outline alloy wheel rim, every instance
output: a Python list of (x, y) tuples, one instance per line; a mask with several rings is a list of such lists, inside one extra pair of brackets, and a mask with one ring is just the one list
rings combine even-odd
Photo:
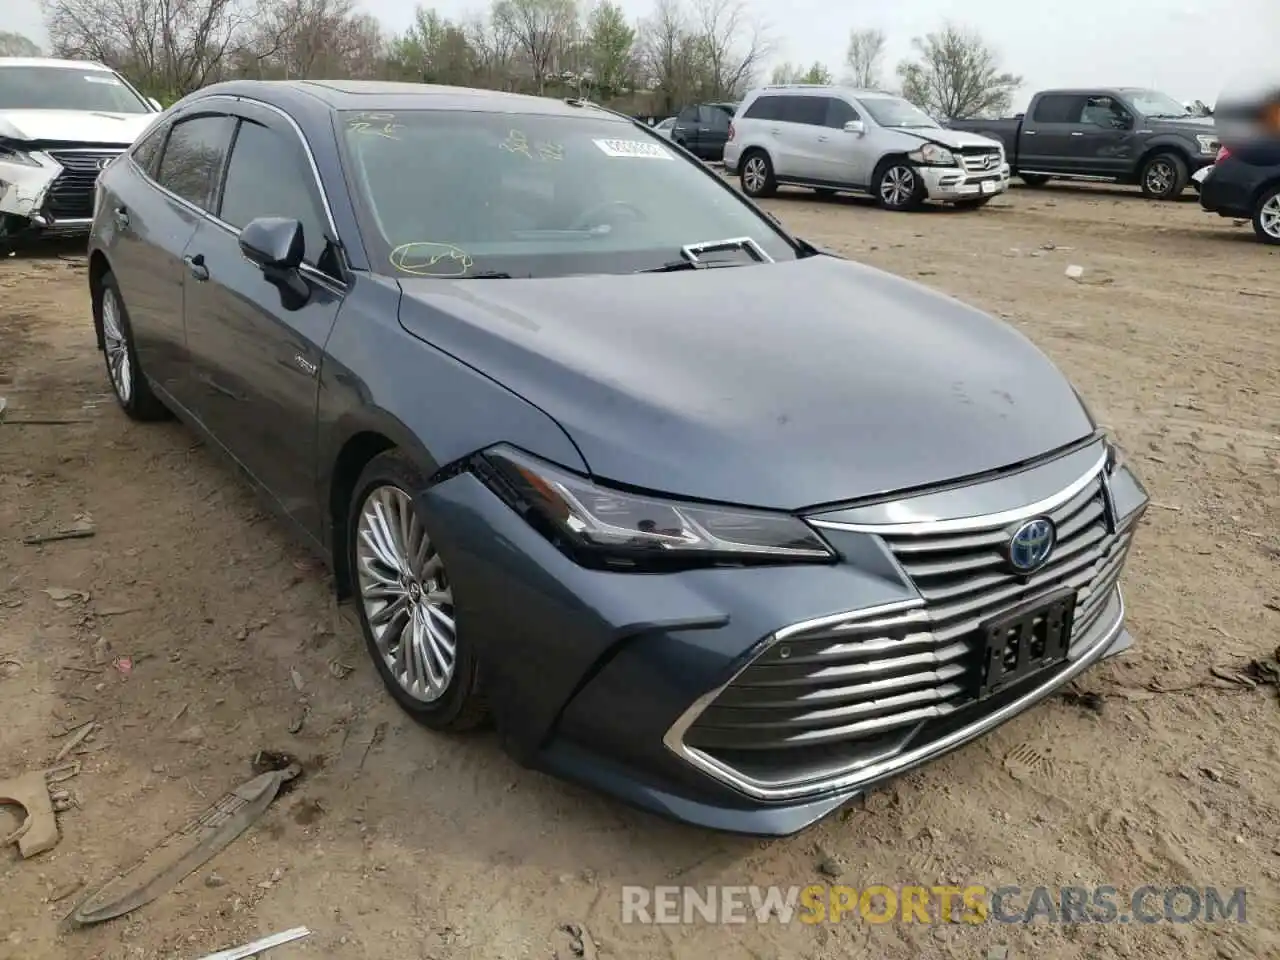
[(132, 392), (132, 371), (127, 339), (121, 319), (119, 302), (114, 290), (107, 288), (103, 293), (101, 310), (103, 331), (104, 349), (110, 378), (114, 389), (121, 402), (126, 404), (130, 401)]
[(753, 158), (747, 161), (744, 171), (744, 178), (746, 182), (747, 189), (752, 192), (758, 192), (764, 185), (765, 177), (763, 161), (757, 158)]
[(456, 667), (456, 630), (452, 590), (442, 561), (406, 492), (390, 484), (372, 489), (362, 504), (356, 530), (357, 579), (364, 613), (383, 663), (405, 694), (422, 703), (436, 702), (448, 689)]
[(1148, 188), (1153, 193), (1162, 194), (1169, 189), (1173, 180), (1173, 170), (1167, 162), (1161, 161), (1154, 164), (1149, 168), (1146, 179)]
[(1261, 208), (1259, 218), (1260, 224), (1264, 233), (1273, 238), (1280, 239), (1280, 194), (1275, 194)]
[(914, 173), (909, 167), (899, 166), (890, 168), (885, 174), (882, 180), (880, 190), (882, 198), (889, 206), (902, 206), (908, 201), (914, 192)]

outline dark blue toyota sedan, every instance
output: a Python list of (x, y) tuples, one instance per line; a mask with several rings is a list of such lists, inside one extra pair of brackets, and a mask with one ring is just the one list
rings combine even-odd
[(790, 234), (685, 150), (624, 117), (588, 103), (421, 85), (313, 81), (215, 84), (176, 103), (98, 179), (88, 273), (97, 336), (119, 405), (137, 421), (176, 415), (235, 462), (297, 533), (329, 561), (341, 598), (355, 604), (374, 667), (402, 709), (432, 730), (461, 731), (491, 719), (518, 761), (595, 786), (653, 811), (717, 829), (775, 835), (800, 830), (873, 785), (979, 737), (1130, 644), (1118, 580), (1147, 495), (1069, 383), (1041, 352), (1011, 327), (921, 286), (821, 251)]

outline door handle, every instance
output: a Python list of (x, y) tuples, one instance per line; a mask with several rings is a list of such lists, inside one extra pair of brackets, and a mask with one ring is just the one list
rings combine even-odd
[(118, 228), (123, 229), (127, 228), (130, 223), (129, 214), (125, 208), (121, 207), (114, 210), (114, 218)]
[(1083, 132), (1077, 131), (1072, 131), (1071, 134), (1072, 137), (1080, 137), (1084, 135)]
[(193, 256), (184, 256), (183, 261), (187, 267), (192, 277), (198, 281), (206, 281), (209, 277), (209, 271), (205, 263), (205, 259), (203, 254), (197, 254)]
[(776, 136), (780, 134), (780, 130), (777, 128), (770, 129), (770, 134)]
[(817, 138), (819, 142), (826, 142), (830, 139), (827, 136), (823, 135)]
[(1022, 135), (1029, 136), (1036, 135), (1037, 131), (1033, 130), (1021, 130)]
[(700, 127), (699, 129), (698, 127), (698, 132), (709, 132), (710, 128), (706, 127)]

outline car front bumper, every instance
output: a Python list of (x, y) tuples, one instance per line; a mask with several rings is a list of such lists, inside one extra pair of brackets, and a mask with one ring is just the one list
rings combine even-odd
[[(1098, 462), (1100, 444), (1007, 479), (900, 502), (944, 517), (940, 537), (965, 502), (1005, 528), (1028, 516), (1087, 505), (1100, 519), (1063, 521), (1062, 561), (1053, 560), (1045, 575), (980, 596), (981, 616), (969, 630), (930, 600), (902, 562), (900, 536), (868, 533), (866, 508), (811, 519), (842, 558), (836, 564), (697, 570), (666, 574), (616, 573), (585, 569), (572, 562), (467, 472), (424, 491), (422, 505), (452, 574), (459, 625), (474, 641), (505, 747), (524, 764), (594, 787), (645, 809), (700, 826), (754, 835), (787, 835), (803, 829), (868, 789), (966, 744), (1039, 702), (1099, 661), (1130, 646), (1117, 579), (1147, 495), (1124, 466), (1112, 474)], [(976, 637), (982, 624), (1022, 603), (1075, 589), (1078, 628), (1063, 659), (981, 700), (970, 695), (984, 652)], [(1089, 464), (1094, 487), (1072, 489), (1070, 502), (1049, 503), (1067, 471)], [(985, 507), (1017, 492), (1021, 507), (992, 511)], [(828, 675), (848, 677), (816, 690), (810, 682)], [(933, 525), (903, 533), (915, 544)]]
[(102, 165), (122, 152), (124, 148), (87, 147), (26, 153), (31, 163), (0, 159), (0, 238), (13, 238), (25, 235), (60, 236), (88, 235), (92, 224), (92, 207), (94, 183)]
[(984, 196), (994, 196), (1006, 191), (1009, 187), (1010, 171), (1008, 164), (1003, 164), (1001, 168), (981, 173), (967, 171), (960, 167), (919, 167), (919, 173), (926, 188), (928, 200), (951, 201), (973, 199)]

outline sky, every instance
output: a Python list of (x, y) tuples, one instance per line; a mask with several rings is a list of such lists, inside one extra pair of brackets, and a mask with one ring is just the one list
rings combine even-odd
[[(1280, 70), (1275, 60), (1275, 38), (1280, 35), (1280, 0), (1080, 0), (1048, 5), (1032, 0), (968, 0), (960, 5), (944, 0), (903, 0), (893, 3), (865, 0), (744, 0), (753, 15), (765, 25), (776, 49), (769, 63), (823, 61), (838, 78), (850, 29), (879, 28), (888, 36), (886, 80), (892, 81), (892, 66), (911, 53), (911, 39), (935, 29), (947, 16), (978, 31), (999, 56), (1002, 68), (1024, 77), (1024, 84), (1014, 99), (1013, 108), (1021, 110), (1036, 89), (1060, 86), (1145, 86), (1159, 89), (1181, 101), (1200, 99), (1212, 104), (1224, 89), (1254, 80), (1263, 72), (1274, 78)], [(47, 42), (37, 0), (5, 0), (4, 29), (23, 33), (42, 45)], [(395, 31), (411, 22), (414, 0), (363, 0), (362, 6)], [(488, 6), (483, 0), (441, 0), (433, 5), (445, 16), (459, 17)], [(633, 19), (648, 14), (652, 0), (620, 0)]]

